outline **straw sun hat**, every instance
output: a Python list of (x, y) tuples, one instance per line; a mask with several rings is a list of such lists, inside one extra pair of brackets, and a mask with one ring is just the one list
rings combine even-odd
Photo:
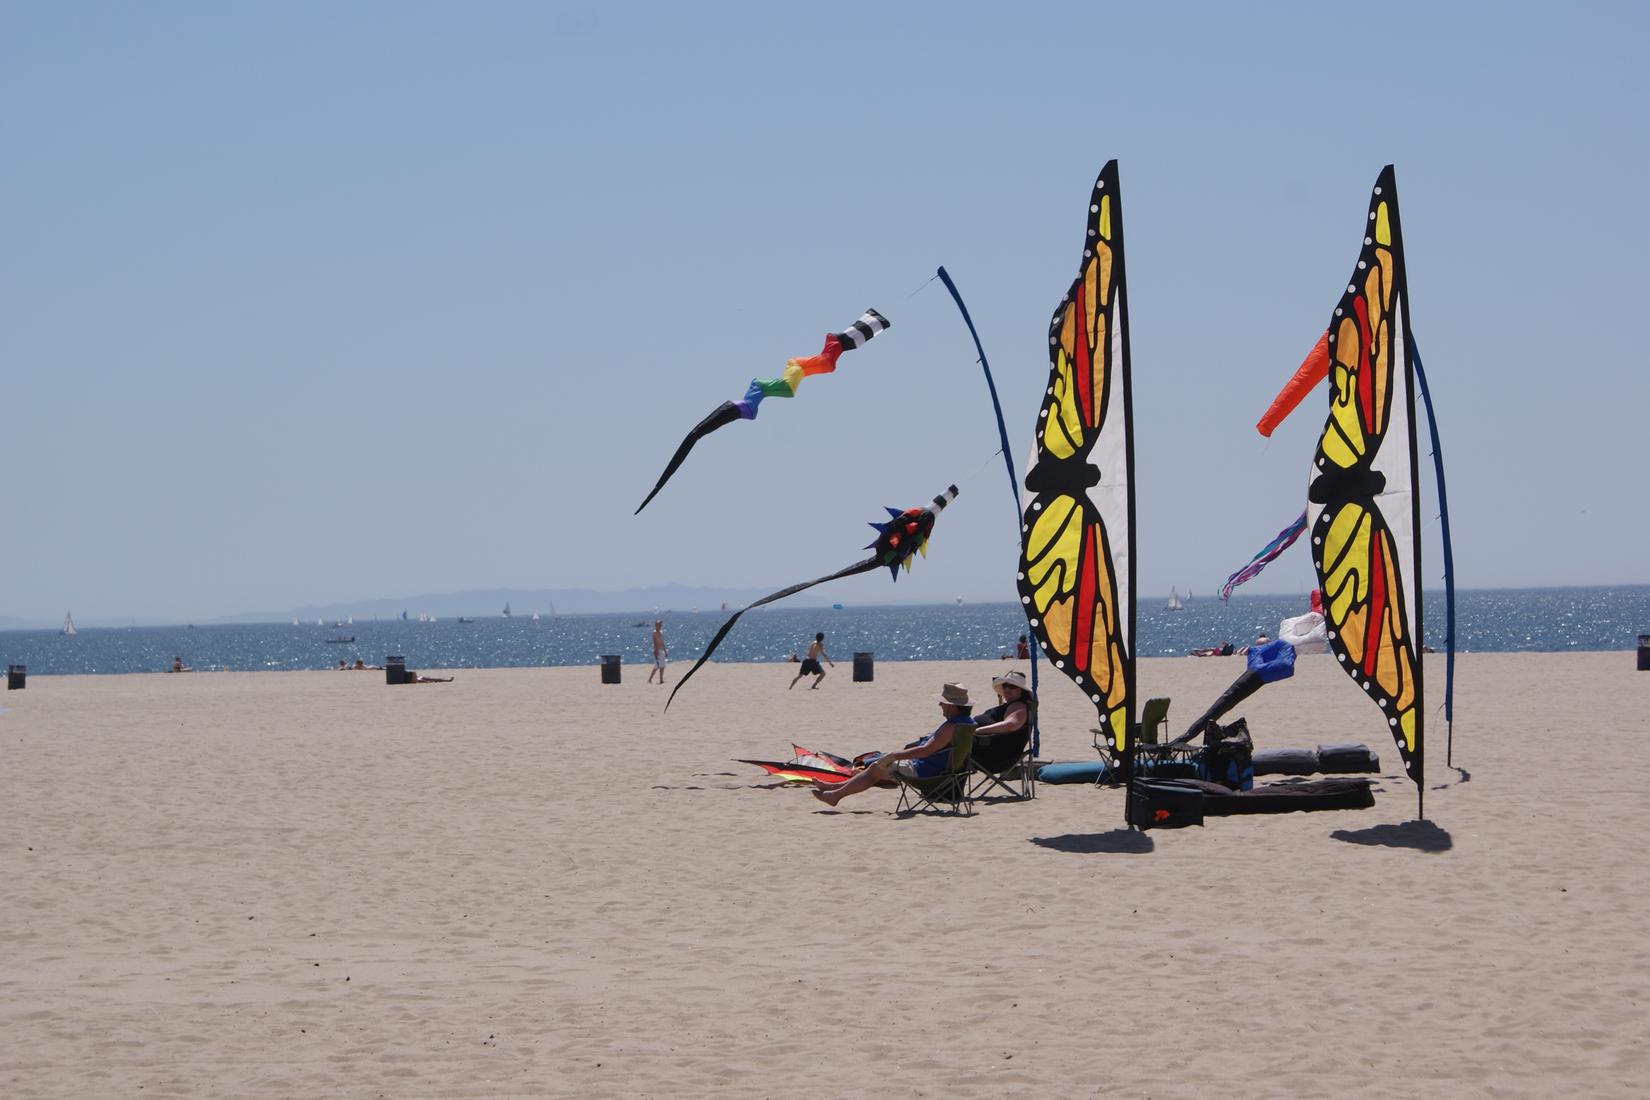
[(971, 705), (967, 689), (963, 685), (948, 682), (943, 685), (942, 691), (933, 697), (936, 702), (949, 705), (966, 707)]
[(1018, 670), (1012, 670), (1004, 674), (993, 678), (992, 682), (993, 688), (1005, 685), (1011, 685), (1016, 687), (1023, 693), (1029, 693), (1029, 687), (1025, 674)]

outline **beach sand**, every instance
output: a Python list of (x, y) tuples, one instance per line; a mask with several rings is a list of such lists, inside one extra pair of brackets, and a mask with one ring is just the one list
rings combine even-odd
[[(597, 668), (459, 671), (453, 684), (387, 688), (380, 673), (319, 672), (31, 678), (0, 712), (0, 1092), (8, 1097), (997, 1096), (1642, 1096), (1650, 1069), (1650, 803), (1640, 790), (1650, 738), (1650, 680), (1628, 653), (1460, 657), (1455, 761), (1471, 778), (1446, 768), (1444, 722), (1431, 722), (1426, 825), (1414, 824), (1415, 796), (1374, 708), (1324, 656), (1302, 657), (1294, 680), (1270, 686), (1242, 707), (1260, 748), (1365, 740), (1386, 767), (1373, 810), (1222, 819), (1184, 831), (1124, 833), (1121, 791), (1043, 785), (1035, 802), (982, 804), (973, 818), (893, 817), (894, 791), (871, 791), (832, 811), (733, 758), (787, 758), (791, 741), (847, 753), (897, 746), (933, 728), (940, 682), (958, 679), (983, 697), (1001, 662), (881, 664), (865, 685), (840, 661), (819, 691), (785, 690), (794, 665), (709, 665), (662, 715), (665, 692), (629, 665), (619, 686), (600, 685)], [(1241, 658), (1142, 661), (1140, 695), (1172, 695), (1175, 732), (1241, 670)], [(1092, 712), (1068, 682), (1044, 677), (1044, 757), (1089, 760)], [(1441, 704), (1442, 657), (1426, 669)]]

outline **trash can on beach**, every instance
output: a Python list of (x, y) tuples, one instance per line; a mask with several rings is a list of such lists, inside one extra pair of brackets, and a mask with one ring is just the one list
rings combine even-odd
[[(1637, 640), (1637, 669), (1641, 671), (1650, 671), (1650, 634), (1639, 634)], [(21, 687), (21, 679), (16, 686)]]
[(601, 683), (606, 684), (619, 684), (621, 680), (621, 665), (622, 659), (621, 655), (602, 655), (601, 659)]
[(386, 656), (385, 664), (386, 680), (387, 685), (395, 685), (404, 684), (408, 682), (404, 656), (398, 655)]
[(855, 652), (853, 655), (852, 682), (872, 682), (874, 678), (874, 669), (873, 652)]
[[(25, 688), (26, 674), (26, 666), (21, 664), (10, 664), (7, 669), (7, 690), (21, 690)], [(1643, 651), (1641, 646), (1641, 655)]]

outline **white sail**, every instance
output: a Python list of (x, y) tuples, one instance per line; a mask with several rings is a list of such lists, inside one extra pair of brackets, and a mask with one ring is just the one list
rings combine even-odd
[(1176, 590), (1173, 586), (1171, 589), (1171, 595), (1166, 605), (1166, 609), (1172, 611), (1182, 610), (1184, 606)]
[(66, 613), (65, 620), (62, 629), (62, 634), (66, 636), (74, 636), (77, 632), (73, 622), (71, 614)]

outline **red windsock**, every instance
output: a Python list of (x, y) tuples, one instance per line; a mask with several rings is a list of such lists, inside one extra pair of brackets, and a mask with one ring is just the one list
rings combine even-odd
[(1329, 364), (1327, 329), (1320, 337), (1291, 379), (1287, 382), (1256, 425), (1257, 429), (1262, 436), (1269, 437), (1278, 424), (1282, 422), (1317, 384), (1327, 377)]

